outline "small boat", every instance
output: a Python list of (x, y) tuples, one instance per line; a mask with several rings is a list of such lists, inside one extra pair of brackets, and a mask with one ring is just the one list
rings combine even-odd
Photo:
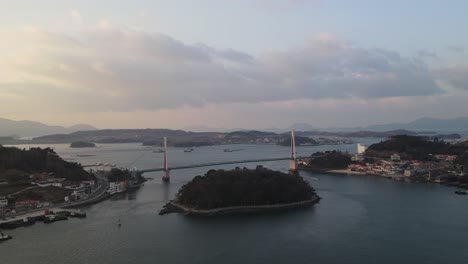
[(86, 217), (86, 212), (80, 211), (74, 211), (70, 212), (69, 216), (71, 217), (84, 218)]
[(14, 229), (20, 227), (27, 226), (31, 225), (35, 223), (35, 218), (31, 217), (26, 217), (28, 218), (14, 220), (9, 222), (2, 223), (0, 226), (0, 228), (7, 229)]
[(185, 149), (184, 152), (192, 152), (195, 150), (192, 148), (188, 148), (190, 149)]
[(8, 235), (6, 235), (2, 232), (0, 232), (0, 242), (5, 241), (11, 239), (12, 239), (12, 237)]
[(231, 152), (240, 151), (243, 149), (231, 149), (227, 148), (229, 149), (224, 149), (224, 152)]
[(468, 190), (457, 190), (456, 189), (455, 194), (463, 195), (467, 195), (468, 194)]
[(118, 226), (120, 229), (121, 226), (120, 217), (118, 220)]
[(158, 150), (154, 150), (151, 152), (156, 153), (164, 153), (164, 150), (162, 149), (156, 149)]

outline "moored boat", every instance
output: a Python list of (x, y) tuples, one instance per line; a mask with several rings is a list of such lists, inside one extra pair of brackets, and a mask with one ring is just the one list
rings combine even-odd
[(84, 218), (86, 217), (86, 212), (80, 211), (74, 211), (70, 212), (69, 216), (71, 217)]
[(12, 239), (12, 237), (8, 235), (6, 235), (2, 232), (0, 232), (0, 242), (5, 241), (11, 239)]
[(68, 217), (64, 214), (53, 214), (51, 215), (47, 215), (44, 219), (44, 223), (50, 223), (63, 220), (68, 220)]
[(455, 194), (463, 195), (467, 195), (468, 194), (468, 190), (457, 190), (456, 189)]

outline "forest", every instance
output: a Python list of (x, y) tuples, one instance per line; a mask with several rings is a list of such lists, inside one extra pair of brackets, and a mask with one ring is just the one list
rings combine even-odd
[(60, 178), (65, 178), (71, 181), (89, 180), (94, 179), (94, 176), (83, 169), (80, 164), (72, 162), (65, 161), (57, 155), (53, 149), (49, 148), (40, 148), (20, 149), (13, 147), (4, 147), (0, 145), (0, 178), (2, 178), (11, 184), (20, 181), (25, 181), (24, 176), (33, 173), (43, 173), (41, 172), (53, 173)]
[(210, 209), (233, 206), (258, 205), (269, 205), (289, 203), (309, 200), (317, 196), (314, 190), (300, 175), (291, 175), (257, 166), (257, 169), (238, 168), (231, 170), (210, 170), (203, 176), (196, 176), (188, 183), (181, 187), (176, 197), (176, 203), (196, 209)]
[(428, 161), (433, 159), (433, 155), (437, 154), (456, 155), (461, 156), (466, 155), (466, 151), (468, 150), (468, 145), (467, 141), (453, 144), (435, 138), (431, 141), (426, 138), (417, 136), (399, 135), (398, 136), (394, 136), (385, 141), (371, 145), (366, 151), (366, 156), (387, 157), (394, 153), (398, 153), (402, 158), (407, 159), (421, 160)]

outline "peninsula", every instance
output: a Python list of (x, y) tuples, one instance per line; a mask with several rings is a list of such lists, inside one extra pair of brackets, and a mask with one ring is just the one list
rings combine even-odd
[(308, 182), (298, 175), (292, 175), (268, 169), (258, 165), (256, 169), (238, 168), (229, 171), (221, 170), (210, 170), (203, 176), (196, 176), (188, 183), (181, 187), (175, 199), (164, 206), (160, 213), (160, 215), (175, 212), (179, 212), (191, 215), (202, 216), (209, 216), (231, 214), (238, 214), (253, 213), (283, 209), (295, 208), (309, 206), (317, 203), (320, 199)]

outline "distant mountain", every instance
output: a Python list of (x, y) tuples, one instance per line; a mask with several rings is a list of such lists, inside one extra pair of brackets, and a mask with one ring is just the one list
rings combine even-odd
[(52, 126), (37, 122), (25, 120), (21, 121), (17, 121), (1, 118), (0, 119), (0, 136), (13, 136), (22, 138), (27, 137), (34, 137), (47, 135), (54, 134), (65, 134), (72, 133), (77, 131), (92, 130), (96, 130), (96, 128), (92, 126), (85, 124), (78, 124), (70, 127), (56, 126)]
[(335, 127), (321, 128), (305, 123), (298, 123), (282, 129), (274, 128), (268, 128), (263, 130), (279, 133), (289, 131), (294, 128), (297, 131), (310, 131), (333, 132), (390, 132), (398, 130), (404, 130), (416, 132), (420, 132), (425, 131), (441, 133), (457, 133), (468, 134), (468, 117), (461, 117), (449, 119), (431, 118), (424, 117), (407, 123), (393, 123), (381, 124), (358, 127)]
[(391, 123), (387, 124), (375, 125), (365, 127), (366, 130), (377, 131), (385, 131), (399, 129), (403, 129), (415, 131), (451, 131), (468, 130), (468, 117), (462, 117), (450, 119), (430, 118), (424, 117), (408, 123)]

